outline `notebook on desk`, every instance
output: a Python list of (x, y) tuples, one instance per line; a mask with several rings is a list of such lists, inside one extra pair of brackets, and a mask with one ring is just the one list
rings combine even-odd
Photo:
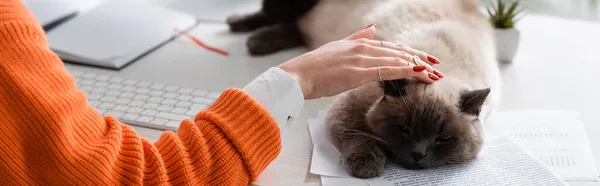
[(47, 36), (50, 47), (63, 61), (113, 69), (119, 69), (174, 38), (178, 34), (174, 29), (187, 30), (196, 25), (197, 19), (190, 15), (159, 6), (141, 2), (115, 1), (107, 1), (84, 12), (80, 12), (77, 16), (47, 32)]

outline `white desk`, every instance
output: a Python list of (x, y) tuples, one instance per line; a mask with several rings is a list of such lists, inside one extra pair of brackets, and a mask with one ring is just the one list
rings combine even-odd
[[(598, 69), (600, 69), (600, 47), (595, 46), (600, 42), (600, 26), (581, 22), (534, 16), (528, 16), (517, 25), (522, 30), (522, 40), (519, 52), (513, 65), (503, 67), (503, 99), (499, 110), (520, 109), (567, 109), (581, 112), (586, 126), (596, 160), (600, 163), (600, 112), (600, 90)], [(209, 52), (197, 46), (184, 37), (177, 39), (119, 71), (100, 69), (91, 69), (127, 78), (145, 80), (196, 88), (203, 88), (213, 91), (219, 91), (229, 87), (242, 87), (265, 70), (304, 52), (304, 49), (297, 49), (259, 58), (251, 58), (247, 55), (245, 45), (247, 34), (231, 34), (224, 23), (205, 23), (190, 32), (208, 44), (225, 49), (232, 54), (227, 58)], [(324, 108), (331, 103), (332, 98), (308, 101), (296, 124), (282, 130), (283, 150), (278, 159), (270, 165), (261, 177), (259, 181), (267, 181), (273, 185), (320, 185), (319, 178), (308, 173), (312, 146), (308, 133), (306, 122), (307, 118), (316, 116), (316, 111)], [(141, 135), (155, 142), (162, 131), (154, 130), (135, 127)], [(66, 64), (75, 68), (88, 68), (76, 65)], [(600, 171), (600, 164), (596, 165)]]

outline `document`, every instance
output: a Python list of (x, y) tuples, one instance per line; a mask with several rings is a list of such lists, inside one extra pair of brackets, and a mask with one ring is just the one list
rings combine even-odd
[(484, 148), (477, 158), (469, 163), (418, 170), (408, 170), (391, 163), (386, 164), (384, 174), (378, 177), (369, 179), (360, 179), (354, 178), (348, 173), (338, 149), (333, 144), (325, 132), (325, 112), (320, 112), (317, 118), (309, 120), (309, 128), (314, 145), (310, 173), (321, 175), (322, 185), (337, 185), (341, 184), (348, 185), (462, 185), (565, 185), (567, 184), (552, 172), (543, 164), (508, 138), (495, 138), (486, 140)]
[(492, 114), (486, 127), (487, 136), (492, 137), (508, 137), (521, 146), (563, 179), (567, 181), (597, 181), (599, 176), (586, 133), (584, 124), (578, 117), (578, 113), (567, 111), (554, 110), (532, 111), (521, 111), (499, 112)]
[(387, 185), (394, 186), (398, 185), (407, 186), (417, 186), (450, 185), (462, 186), (499, 185), (540, 185), (551, 186), (566, 185), (566, 183), (529, 155), (514, 143), (505, 138), (488, 140), (484, 149), (474, 161), (467, 163), (420, 170), (406, 170), (394, 164), (386, 164), (384, 173), (381, 177), (364, 180), (371, 185)]

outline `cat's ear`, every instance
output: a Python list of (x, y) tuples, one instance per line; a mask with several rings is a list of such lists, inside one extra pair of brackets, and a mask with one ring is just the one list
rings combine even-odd
[(461, 111), (466, 113), (478, 116), (481, 110), (481, 108), (491, 90), (490, 88), (484, 88), (486, 89), (481, 89), (470, 91), (468, 91), (461, 93), (460, 100), (460, 107)]
[(381, 81), (379, 82), (381, 87), (383, 90), (385, 95), (389, 96), (398, 97), (402, 96), (406, 94), (406, 85), (408, 84), (408, 80), (406, 79), (400, 79), (398, 80), (391, 80)]

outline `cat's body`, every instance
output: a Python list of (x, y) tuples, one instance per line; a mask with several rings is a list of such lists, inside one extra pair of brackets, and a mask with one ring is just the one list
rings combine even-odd
[(423, 51), (439, 59), (442, 63), (434, 67), (446, 76), (439, 81), (429, 85), (410, 79), (370, 83), (341, 95), (331, 108), (327, 120), (328, 127), (343, 155), (347, 166), (352, 175), (366, 178), (379, 175), (385, 161), (389, 160), (408, 168), (424, 168), (469, 161), (477, 155), (482, 146), (482, 123), (498, 102), (500, 90), (499, 73), (496, 60), (492, 28), (485, 16), (479, 11), (475, 0), (318, 0), (309, 11), (298, 18), (296, 24), (303, 42), (309, 49), (314, 49), (328, 42), (341, 39), (371, 24), (377, 24), (376, 39), (394, 42)]

